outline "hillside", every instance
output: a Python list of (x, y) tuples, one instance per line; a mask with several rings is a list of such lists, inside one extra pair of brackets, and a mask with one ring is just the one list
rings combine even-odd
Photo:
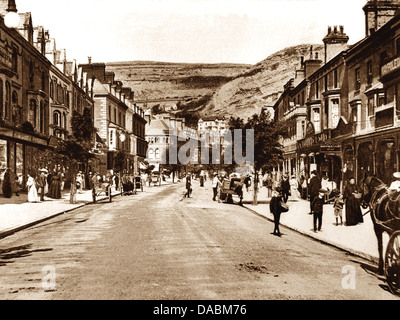
[[(260, 111), (263, 106), (273, 104), (277, 97), (277, 93), (282, 91), (284, 86), (290, 78), (294, 77), (295, 69), (299, 67), (301, 56), (309, 56), (310, 43), (287, 48), (275, 53), (253, 66), (242, 64), (204, 64), (170, 63), (146, 61), (139, 61), (107, 63), (107, 71), (113, 71), (116, 75), (116, 79), (120, 80), (135, 91), (135, 100), (143, 106), (158, 111), (168, 110), (184, 115), (190, 114), (196, 116), (224, 115), (228, 117), (232, 115), (244, 118), (248, 117), (255, 113)], [(314, 52), (319, 52), (321, 57), (323, 52), (323, 45), (313, 45)]]
[(239, 74), (251, 68), (251, 65), (239, 64), (200, 64), (178, 63), (171, 63), (147, 61), (131, 61), (129, 62), (122, 62), (106, 63), (107, 71), (111, 71), (115, 73), (117, 79), (123, 82), (125, 86), (131, 87), (135, 93), (135, 100), (141, 101), (148, 100), (160, 100), (161, 106), (167, 106), (175, 103), (179, 101), (182, 103), (203, 97), (209, 97), (219, 88), (224, 84), (230, 81)]
[[(301, 56), (308, 57), (311, 44), (305, 44), (292, 47), (286, 48), (272, 55), (255, 65), (249, 70), (245, 72), (228, 83), (224, 84), (213, 96), (206, 106), (199, 111), (200, 115), (233, 115), (246, 118), (261, 110), (263, 106), (273, 104), (277, 97), (277, 92), (282, 92), (283, 86), (287, 83), (289, 79), (294, 77), (295, 69), (299, 67)], [(314, 52), (319, 52), (322, 57), (323, 45), (313, 45)]]

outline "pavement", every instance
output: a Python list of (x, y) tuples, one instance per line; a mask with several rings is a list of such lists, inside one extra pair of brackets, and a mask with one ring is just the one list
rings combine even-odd
[[(376, 237), (374, 232), (372, 220), (368, 210), (362, 210), (364, 217), (364, 222), (354, 226), (336, 225), (336, 220), (334, 214), (333, 204), (326, 204), (324, 207), (322, 228), (321, 232), (314, 233), (313, 226), (313, 216), (309, 214), (310, 210), (310, 202), (302, 199), (295, 201), (289, 198), (288, 204), (290, 209), (288, 213), (282, 213), (280, 223), (283, 226), (296, 231), (310, 237), (323, 243), (328, 244), (355, 255), (377, 263), (379, 257)], [(266, 188), (261, 188), (257, 196), (259, 203), (257, 206), (253, 205), (253, 190), (245, 191), (244, 198), (244, 206), (254, 213), (271, 221), (275, 220), (270, 212), (269, 207), (269, 201)], [(389, 239), (387, 234), (384, 234), (383, 239), (384, 253), (386, 250), (386, 246)], [(345, 207), (343, 210), (343, 222), (345, 222)], [(285, 233), (283, 228), (281, 228), (281, 233)], [(271, 226), (271, 233), (273, 230), (273, 226)]]
[[(323, 243), (328, 244), (376, 263), (378, 259), (377, 243), (370, 214), (363, 210), (364, 215), (364, 223), (349, 227), (336, 225), (332, 204), (324, 205), (322, 232), (313, 233), (313, 216), (308, 214), (309, 210), (309, 202), (304, 200), (293, 201), (289, 199), (289, 212), (281, 214), (281, 231), (284, 237), (284, 227), (289, 228)], [(27, 194), (22, 194), (18, 197), (13, 196), (12, 200), (0, 198), (0, 239), (44, 221), (92, 203), (92, 196), (91, 191), (85, 191), (77, 196), (77, 204), (69, 204), (69, 192), (64, 193), (62, 199), (58, 200), (47, 198), (42, 203), (27, 203)], [(272, 222), (274, 217), (270, 212), (266, 188), (261, 188), (258, 193), (258, 205), (252, 205), (253, 191), (244, 191), (244, 207), (256, 214)], [(384, 251), (389, 238), (384, 234)], [(119, 191), (113, 190), (113, 196), (121, 195)], [(99, 196), (98, 201), (105, 200), (106, 196)], [(194, 194), (199, 186), (194, 183)], [(171, 182), (165, 182), (162, 184), (171, 184)], [(213, 205), (211, 198), (209, 205)], [(273, 230), (273, 225), (271, 225), (271, 233)], [(345, 217), (343, 209), (343, 219)]]

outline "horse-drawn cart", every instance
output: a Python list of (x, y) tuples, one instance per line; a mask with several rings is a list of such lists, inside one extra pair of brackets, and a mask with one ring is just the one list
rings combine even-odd
[(221, 183), (220, 192), (220, 200), (224, 201), (228, 203), (233, 203), (233, 196), (237, 196), (239, 199), (239, 204), (242, 205), (243, 203), (243, 191), (244, 179), (242, 178), (229, 178), (231, 179), (226, 179)]
[[(370, 208), (370, 212), (378, 242), (379, 260), (379, 273), (384, 274), (388, 285), (393, 294), (400, 295), (400, 192), (391, 190), (382, 181), (375, 177), (368, 177), (364, 182), (362, 200), (362, 204), (364, 208)], [(383, 238), (382, 236), (385, 231), (389, 236), (389, 240), (386, 247), (386, 252), (383, 259)]]
[(101, 183), (97, 185), (94, 186), (92, 190), (92, 196), (93, 202), (96, 202), (97, 201), (97, 197), (103, 194), (106, 196), (109, 202), (112, 202), (112, 195), (111, 184), (107, 182), (105, 183)]

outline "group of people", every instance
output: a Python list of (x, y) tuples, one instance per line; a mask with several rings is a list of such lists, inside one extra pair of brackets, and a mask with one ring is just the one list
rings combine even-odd
[(54, 199), (61, 199), (62, 195), (63, 184), (62, 173), (55, 169), (51, 174), (46, 168), (41, 168), (37, 176), (33, 173), (28, 174), (28, 177), (26, 185), (28, 192), (28, 202), (41, 202), (45, 201), (45, 196)]
[[(363, 216), (360, 203), (361, 193), (355, 181), (354, 177), (351, 177), (346, 185), (343, 194), (336, 187), (332, 192), (334, 199), (333, 206), (337, 226), (339, 225), (353, 226), (364, 222)], [(307, 186), (310, 204), (310, 214), (313, 215), (313, 232), (322, 231), (323, 214), (326, 195), (329, 190), (323, 185), (323, 181), (319, 178), (316, 170), (312, 171), (310, 179), (308, 181)], [(273, 191), (270, 206), (270, 212), (274, 215), (275, 225), (273, 234), (280, 236), (279, 225), (281, 213), (286, 211), (287, 207), (283, 204), (287, 203), (289, 195), (295, 192), (297, 197), (299, 194), (294, 190), (298, 190), (295, 183), (291, 183), (288, 179), (288, 175), (284, 175), (281, 184)], [(343, 217), (343, 209), (345, 209), (345, 223)], [(399, 189), (400, 187), (400, 172), (399, 175)]]

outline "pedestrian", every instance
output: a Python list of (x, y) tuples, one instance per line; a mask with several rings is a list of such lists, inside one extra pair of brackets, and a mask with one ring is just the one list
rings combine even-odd
[(346, 219), (345, 226), (353, 226), (359, 223), (363, 223), (363, 218), (360, 206), (361, 193), (358, 192), (358, 188), (355, 182), (354, 177), (350, 177), (349, 181), (344, 192), (345, 209)]
[(297, 201), (300, 199), (299, 184), (297, 180), (295, 175), (293, 175), (290, 181), (290, 190), (291, 200), (293, 201)]
[(315, 170), (311, 172), (311, 176), (309, 182), (309, 186), (308, 188), (310, 200), (310, 214), (312, 214), (312, 204), (314, 199), (319, 196), (319, 191), (321, 188), (321, 182), (318, 177), (317, 175), (317, 171)]
[(274, 230), (272, 234), (281, 237), (281, 233), (279, 228), (280, 222), (281, 213), (286, 212), (288, 211), (282, 207), (282, 202), (283, 202), (282, 198), (281, 189), (280, 187), (276, 188), (272, 193), (272, 195), (269, 208), (271, 213), (274, 217)]
[(61, 194), (61, 184), (62, 180), (61, 173), (56, 171), (56, 169), (53, 170), (55, 170), (53, 174), (52, 175), (51, 181), (49, 189), (48, 196), (49, 197), (53, 199), (61, 199), (62, 195)]
[(334, 208), (334, 213), (336, 220), (336, 226), (338, 226), (339, 224), (339, 218), (340, 220), (340, 225), (344, 225), (343, 224), (343, 220), (342, 213), (344, 205), (343, 195), (339, 190), (335, 189), (333, 192), (335, 197), (333, 206)]
[(40, 201), (45, 201), (44, 197), (46, 193), (47, 179), (46, 174), (48, 173), (47, 169), (43, 168), (39, 170), (40, 174), (36, 181), (37, 189), (38, 187), (38, 192), (40, 196)]
[(244, 183), (246, 187), (246, 191), (249, 192), (249, 188), (251, 184), (251, 179), (249, 175), (247, 175), (244, 180)]
[(218, 190), (220, 183), (220, 179), (219, 181), (218, 174), (216, 173), (214, 173), (214, 176), (212, 181), (213, 197), (213, 201), (216, 201), (216, 198), (218, 194)]
[(290, 184), (287, 173), (285, 174), (282, 179), (281, 184), (280, 186), (282, 195), (282, 199), (284, 203), (287, 203), (290, 193)]
[(36, 186), (35, 175), (33, 174), (28, 174), (27, 186), (28, 194), (28, 202), (34, 203), (39, 202), (40, 199), (39, 198)]
[(192, 182), (191, 175), (189, 172), (186, 177), (186, 181), (185, 185), (186, 189), (185, 197), (190, 198), (192, 190)]
[(272, 196), (273, 182), (272, 177), (268, 173), (266, 180), (267, 196), (269, 198), (273, 197)]
[(77, 193), (81, 194), (82, 192), (83, 182), (83, 178), (82, 173), (83, 172), (79, 171), (76, 178), (76, 183)]
[(2, 189), (3, 197), (8, 198), (12, 198), (12, 191), (13, 193), (12, 185), (14, 182), (15, 181), (11, 180), (11, 169), (7, 168), (4, 174)]
[(21, 173), (19, 173), (19, 174), (15, 176), (15, 190), (16, 196), (19, 196), (19, 192), (22, 190), (23, 184), (23, 177)]
[(312, 215), (313, 213), (314, 232), (321, 231), (322, 231), (322, 221), (323, 213), (324, 199), (326, 191), (324, 189), (320, 189), (318, 194), (319, 195), (314, 198), (312, 203), (311, 205)]

